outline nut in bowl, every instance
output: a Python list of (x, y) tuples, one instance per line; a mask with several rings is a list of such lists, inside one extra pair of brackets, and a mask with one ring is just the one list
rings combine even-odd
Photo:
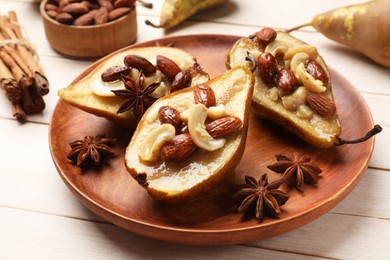
[[(41, 2), (40, 10), (43, 20), (45, 32), (47, 38), (52, 48), (63, 54), (74, 57), (101, 57), (107, 54), (129, 45), (135, 41), (137, 33), (137, 28), (136, 11), (134, 1), (130, 0), (126, 1), (115, 1), (113, 4), (109, 1), (90, 1), (70, 2), (64, 5), (55, 3), (58, 1), (45, 0)], [(116, 4), (117, 2), (122, 4)]]

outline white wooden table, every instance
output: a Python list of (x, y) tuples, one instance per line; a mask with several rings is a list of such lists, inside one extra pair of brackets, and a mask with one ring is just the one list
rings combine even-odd
[[(384, 130), (376, 139), (376, 145), (366, 174), (351, 194), (336, 207), (316, 220), (300, 228), (276, 237), (234, 246), (198, 247), (171, 244), (145, 238), (120, 229), (100, 218), (81, 205), (60, 179), (52, 161), (48, 145), (48, 129), (51, 115), (58, 98), (56, 93), (59, 88), (65, 87), (93, 61), (66, 59), (51, 48), (45, 37), (37, 3), (32, 0), (0, 0), (0, 12), (5, 15), (8, 10), (15, 10), (29, 38), (37, 48), (41, 63), (51, 84), (51, 92), (45, 99), (47, 106), (43, 113), (29, 118), (28, 123), (20, 124), (12, 117), (12, 110), (4, 96), (0, 97), (0, 259), (79, 259), (88, 258), (95, 259), (182, 258), (226, 258), (243, 259), (247, 258), (266, 259), (284, 258), (295, 259), (329, 258), (342, 259), (390, 259), (390, 118), (388, 114), (390, 107), (390, 70), (375, 64), (361, 55), (331, 41), (311, 29), (295, 32), (294, 35), (311, 44), (317, 46), (329, 65), (338, 71), (356, 87), (370, 107), (375, 123), (381, 124)], [(204, 12), (193, 17), (167, 34), (162, 30), (149, 27), (144, 24), (145, 18), (157, 22), (163, 1), (154, 1), (154, 9), (148, 10), (138, 5), (138, 16), (139, 30), (137, 42), (173, 35), (206, 33), (229, 34), (247, 36), (262, 26), (288, 28), (307, 22), (316, 14), (338, 6), (363, 2), (358, 0), (320, 1), (304, 0), (287, 1), (282, 0), (232, 0), (223, 8)]]

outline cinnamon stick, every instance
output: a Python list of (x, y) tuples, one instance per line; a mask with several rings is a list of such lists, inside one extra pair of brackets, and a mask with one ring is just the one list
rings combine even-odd
[(17, 102), (12, 102), (13, 117), (15, 117), (19, 122), (24, 123), (26, 120), (26, 114), (22, 107), (21, 102), (19, 101)]

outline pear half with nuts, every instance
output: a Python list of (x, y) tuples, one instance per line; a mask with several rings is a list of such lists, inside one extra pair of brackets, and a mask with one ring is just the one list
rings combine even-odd
[(327, 66), (315, 47), (307, 44), (285, 32), (279, 31), (277, 32), (270, 28), (266, 28), (247, 38), (242, 38), (237, 41), (228, 53), (226, 62), (228, 67), (245, 66), (251, 69), (255, 77), (255, 84), (253, 97), (252, 110), (255, 114), (275, 122), (312, 145), (321, 148), (326, 148), (334, 146), (341, 131), (340, 125), (332, 92), (331, 80)]
[(152, 105), (143, 116), (138, 125), (127, 148), (125, 156), (125, 165), (130, 173), (138, 183), (144, 187), (151, 196), (157, 200), (170, 203), (178, 203), (191, 200), (208, 191), (234, 174), (234, 170), (240, 161), (244, 151), (248, 125), (249, 109), (252, 97), (254, 81), (252, 73), (244, 67), (237, 67), (203, 84), (199, 84), (193, 87), (181, 90), (161, 98)]
[[(58, 94), (61, 99), (76, 107), (93, 114), (107, 118), (117, 124), (134, 129), (142, 115), (151, 104), (159, 98), (177, 90), (210, 80), (208, 74), (202, 70), (195, 57), (189, 53), (178, 48), (170, 47), (160, 47), (144, 47), (128, 49), (118, 52), (99, 61), (67, 87), (59, 90)], [(130, 90), (125, 90), (127, 86)]]

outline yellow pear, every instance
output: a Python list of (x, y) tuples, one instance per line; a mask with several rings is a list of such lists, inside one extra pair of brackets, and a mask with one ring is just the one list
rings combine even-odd
[[(203, 84), (190, 88), (181, 90), (160, 99), (153, 104), (143, 116), (126, 150), (125, 161), (127, 169), (137, 182), (144, 187), (151, 196), (157, 200), (170, 203), (178, 203), (188, 201), (208, 191), (234, 174), (234, 170), (240, 161), (244, 151), (247, 132), (249, 111), (253, 90), (253, 75), (248, 69), (237, 67)], [(174, 118), (172, 111), (177, 111), (177, 120), (162, 120), (162, 114), (171, 119)], [(179, 131), (176, 122), (183, 121)], [(234, 132), (228, 133), (234, 123)], [(242, 123), (236, 125), (237, 120)]]

